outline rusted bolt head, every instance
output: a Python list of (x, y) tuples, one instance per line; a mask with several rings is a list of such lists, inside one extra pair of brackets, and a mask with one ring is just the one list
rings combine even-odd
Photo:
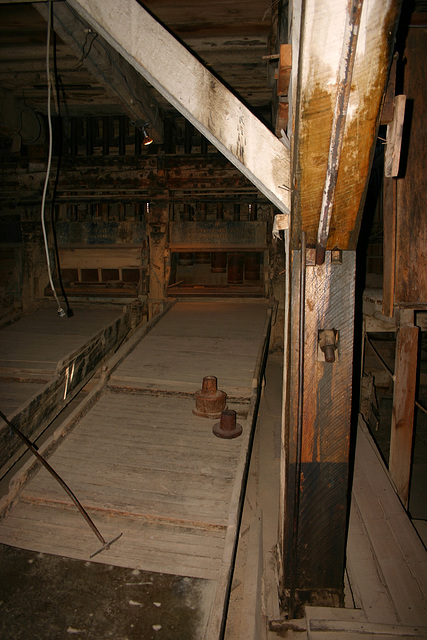
[(222, 411), (220, 421), (214, 425), (212, 430), (214, 434), (218, 437), (226, 439), (230, 439), (235, 438), (241, 435), (242, 431), (242, 426), (236, 422), (236, 412), (233, 410), (227, 410)]

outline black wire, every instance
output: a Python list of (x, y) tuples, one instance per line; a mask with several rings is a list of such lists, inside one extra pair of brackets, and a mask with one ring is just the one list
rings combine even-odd
[(60, 259), (57, 239), (55, 213), (55, 202), (60, 172), (62, 153), (62, 120), (60, 112), (60, 98), (59, 83), (57, 61), (57, 43), (55, 30), (53, 33), (53, 55), (54, 67), (55, 89), (57, 95), (58, 123), (58, 137), (59, 141), (58, 146), (58, 153), (56, 170), (51, 201), (51, 208), (50, 212), (51, 216), (52, 233), (53, 237), (55, 258), (59, 283), (62, 295), (67, 307), (67, 316), (72, 317), (74, 313), (69, 303), (67, 295), (64, 288), (61, 271)]
[[(146, 117), (147, 123), (154, 127), (156, 123), (158, 114), (156, 110), (155, 122), (152, 123), (148, 121), (147, 114), (143, 103), (134, 92), (126, 76), (111, 55), (110, 51), (108, 49), (104, 44), (101, 37), (96, 41), (104, 50), (112, 64), (123, 79), (130, 93), (135, 101), (139, 103)], [(80, 64), (89, 54), (91, 48), (95, 40), (99, 34), (93, 30), (96, 35), (92, 38), (88, 52), (84, 55), (84, 48), (86, 45), (88, 35), (83, 46), (83, 56), (79, 63)], [(82, 24), (85, 29), (87, 28), (87, 23), (83, 21), (78, 13), (69, 4), (68, 6), (70, 11), (78, 21)], [(113, 88), (116, 92), (122, 101), (126, 103), (126, 101), (115, 87)]]

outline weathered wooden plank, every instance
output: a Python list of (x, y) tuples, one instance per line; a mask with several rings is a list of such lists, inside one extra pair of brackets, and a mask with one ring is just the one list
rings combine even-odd
[[(244, 174), (276, 206), (283, 212), (290, 212), (290, 171), (289, 152), (280, 141), (191, 54), (134, 0), (127, 0), (120, 5), (92, 0), (72, 0), (71, 5), (113, 46), (174, 106)], [(159, 41), (163, 45), (159, 51)], [(264, 153), (259, 153), (261, 147)]]
[[(223, 510), (224, 506), (223, 501), (231, 494), (230, 481), (226, 482), (221, 478), (217, 480), (211, 476), (200, 476), (182, 473), (177, 474), (172, 470), (168, 472), (131, 468), (118, 464), (115, 469), (107, 465), (94, 464), (82, 468), (78, 481), (74, 481), (75, 487), (79, 486), (87, 496), (103, 495), (105, 491), (105, 485), (109, 486), (109, 498), (116, 496), (121, 499), (143, 501), (153, 496), (159, 496), (160, 500), (176, 502), (180, 501), (203, 500), (210, 504), (213, 510), (216, 506)], [(31, 484), (31, 488), (24, 491), (22, 495), (27, 499), (50, 498), (55, 498), (62, 495), (53, 484), (51, 476), (41, 471)], [(76, 463), (65, 466), (55, 460), (55, 468), (59, 473), (70, 477)]]
[(400, 163), (400, 156), (402, 143), (404, 119), (405, 114), (406, 96), (400, 95), (395, 97), (394, 106), (394, 114), (392, 123), (387, 126), (387, 143), (385, 151), (384, 166), (384, 176), (389, 178), (398, 176)]
[(86, 248), (61, 248), (60, 253), (61, 269), (78, 268), (91, 268), (95, 269), (100, 268), (108, 268), (112, 269), (119, 268), (142, 268), (142, 248), (136, 248), (132, 246), (124, 245), (116, 245), (113, 247), (103, 248), (90, 246)]
[(169, 217), (169, 210), (167, 205), (163, 204), (150, 204), (147, 213), (147, 228), (150, 246), (150, 260), (148, 272), (149, 279), (148, 316), (150, 319), (159, 313), (164, 300), (166, 296), (166, 286), (169, 279), (169, 275), (166, 269), (166, 263), (165, 259), (167, 235), (167, 228)]
[[(235, 440), (223, 440), (212, 435), (212, 422), (192, 415), (193, 399), (167, 395), (160, 397), (136, 395), (130, 403), (128, 394), (106, 393), (100, 397), (100, 388), (96, 387), (97, 402), (86, 415), (74, 418), (65, 428), (74, 430), (51, 457), (52, 465), (60, 470), (106, 535), (111, 538), (118, 533), (117, 528), (124, 532), (118, 547), (96, 557), (99, 562), (191, 576), (198, 576), (216, 580), (205, 637), (209, 639), (217, 638), (224, 621), (224, 605), (230, 585), (233, 558), (237, 543), (236, 535), (244, 496), (243, 478), (246, 471), (261, 386), (260, 382), (268, 348), (271, 314), (264, 303), (221, 303), (178, 303), (172, 317), (164, 316), (165, 330), (159, 322), (158, 342), (175, 331), (176, 340), (193, 329), (201, 337), (211, 332), (230, 338), (243, 332), (247, 342), (257, 344), (259, 348), (252, 354), (251, 397), (247, 419), (242, 415), (243, 435)], [(42, 470), (22, 492), (21, 500), (0, 525), (0, 540), (27, 548), (85, 559), (97, 544), (91, 532), (59, 486)], [(143, 331), (139, 331), (104, 368), (103, 385), (131, 350), (143, 345)], [(191, 325), (193, 308), (200, 324)], [(259, 324), (262, 319), (262, 338), (259, 344)], [(201, 348), (198, 359), (207, 359)], [(232, 358), (232, 351), (222, 356)]]
[[(407, 517), (375, 449), (375, 445), (365, 426), (359, 421), (356, 456), (355, 478), (353, 486), (353, 495), (363, 520), (380, 574), (383, 579), (393, 607), (396, 611), (400, 622), (407, 625), (423, 624), (427, 615), (427, 558), (425, 549), (410, 521)], [(406, 527), (401, 516), (406, 516)], [(394, 507), (389, 506), (394, 502)]]
[[(177, 303), (171, 312), (135, 350), (117, 370), (111, 378), (110, 385), (116, 387), (170, 391), (191, 394), (201, 388), (203, 377), (207, 375), (215, 375), (218, 380), (218, 388), (222, 389), (230, 396), (239, 398), (250, 397), (252, 389), (252, 373), (257, 350), (257, 343), (255, 337), (262, 327), (265, 318), (266, 306), (264, 300), (263, 304), (241, 303), (220, 303), (206, 306), (206, 302), (188, 303)], [(251, 323), (244, 322), (245, 314), (251, 314)], [(189, 324), (187, 313), (191, 307), (191, 321)], [(225, 358), (226, 353), (233, 353), (233, 359)]]
[(418, 350), (419, 328), (415, 326), (401, 326), (397, 332), (394, 378), (394, 386), (389, 465), (390, 474), (396, 486), (399, 497), (406, 508), (408, 507), (411, 470), (413, 435), (418, 363)]
[[(119, 55), (108, 43), (98, 39), (97, 34), (92, 34), (93, 39), (89, 48), (85, 50), (88, 38), (88, 26), (79, 18), (74, 15), (68, 4), (57, 4), (52, 7), (53, 13), (52, 26), (63, 42), (68, 45), (79, 61), (79, 67), (82, 63), (97, 82), (102, 85), (106, 92), (122, 104), (125, 111), (133, 121), (140, 122), (142, 127), (146, 124), (150, 124), (151, 135), (156, 137), (156, 142), (163, 143), (163, 127), (156, 100), (141, 77), (129, 63)], [(47, 20), (49, 8), (45, 5), (39, 4), (34, 8)]]
[(229, 516), (222, 562), (217, 582), (216, 591), (207, 626), (204, 636), (204, 640), (215, 640), (224, 633), (226, 618), (226, 605), (231, 587), (233, 568), (238, 541), (237, 536), (241, 520), (245, 493), (244, 479), (248, 469), (261, 391), (261, 379), (265, 368), (271, 329), (271, 309), (269, 309), (266, 318), (261, 342), (259, 346), (253, 378), (259, 382), (254, 386), (250, 404), (250, 408), (246, 422), (249, 428), (242, 435), (244, 441), (236, 470), (236, 479), (233, 487), (233, 491), (229, 505)]
[(263, 221), (238, 221), (184, 222), (170, 222), (169, 227), (169, 248), (174, 251), (184, 250), (189, 251), (201, 250), (222, 247), (234, 247), (249, 248), (261, 250), (267, 248), (267, 223)]
[[(223, 543), (217, 532), (213, 534), (204, 532), (200, 533), (178, 528), (171, 532), (171, 526), (128, 518), (120, 523), (123, 534), (118, 547), (110, 549), (103, 557), (95, 556), (92, 561), (134, 568), (155, 571), (187, 576), (213, 579), (217, 577), (220, 563)], [(97, 547), (98, 542), (79, 515), (73, 511), (61, 512), (59, 518), (56, 510), (49, 507), (42, 507), (28, 523), (28, 513), (24, 512), (15, 516), (11, 516), (10, 526), (1, 526), (1, 535), (5, 544), (85, 560)], [(99, 526), (110, 538), (117, 535), (118, 520), (98, 513), (94, 517)]]
[[(245, 574), (242, 609), (243, 613), (241, 618), (239, 636), (240, 640), (258, 640), (262, 635), (263, 616), (262, 607), (263, 546), (262, 525), (262, 512), (260, 509), (251, 520), (250, 527)], [(247, 614), (251, 611), (251, 615)]]
[(43, 387), (43, 383), (37, 383), (12, 381), (1, 379), (0, 384), (1, 385), (0, 402), (1, 409), (6, 415), (10, 415), (14, 412), (27, 401), (29, 397), (40, 391)]
[[(89, 492), (86, 485), (73, 482), (73, 491), (80, 495), (86, 490), (88, 494), (82, 505), (89, 510), (94, 509), (99, 510), (99, 505), (103, 504), (101, 508), (112, 515), (147, 517), (187, 526), (217, 526), (226, 527), (228, 519), (227, 508), (222, 504), (199, 499), (188, 499), (172, 496), (168, 500), (160, 494), (152, 494), (145, 500), (129, 495), (127, 499), (110, 491), (109, 496), (105, 495), (106, 491), (105, 486), (98, 490)], [(21, 501), (29, 504), (31, 509), (38, 508), (39, 504), (54, 506), (60, 510), (67, 508), (67, 503), (62, 500), (54, 501), (45, 501), (41, 495), (38, 500), (33, 499), (29, 500), (25, 495)]]
[[(131, 313), (129, 308), (126, 313), (114, 312), (115, 321), (85, 341), (82, 335), (73, 335), (73, 325), (66, 324), (71, 334), (66, 341), (60, 334), (57, 341), (52, 340), (52, 335), (45, 335), (46, 340), (52, 344), (57, 353), (64, 353), (64, 343), (84, 345), (74, 351), (57, 363), (56, 371), (51, 381), (47, 383), (12, 414), (9, 418), (26, 436), (32, 439), (38, 435), (72, 399), (94, 372), (96, 367), (101, 361), (128, 332), (131, 324)], [(13, 458), (22, 446), (21, 440), (4, 425), (0, 430), (1, 453), (0, 458), (0, 464), (4, 469), (13, 462)], [(43, 340), (34, 341), (34, 330), (30, 337), (35, 345), (35, 352), (40, 354), (43, 347)], [(15, 332), (5, 330), (1, 337), (7, 343), (7, 336), (14, 333), (20, 338), (19, 322), (15, 328)], [(74, 330), (80, 325), (81, 332), (81, 324), (78, 319)], [(23, 324), (24, 330), (30, 320)], [(108, 313), (103, 316), (108, 318)], [(61, 320), (55, 319), (60, 324)]]
[[(300, 592), (303, 601), (308, 597), (320, 603), (325, 594), (335, 593), (339, 600), (343, 587), (348, 489), (348, 470), (352, 389), (355, 256), (353, 252), (342, 252), (342, 263), (332, 263), (332, 252), (326, 252), (325, 265), (314, 265), (314, 250), (307, 250), (308, 263), (302, 277), (300, 270), (300, 252), (293, 253), (293, 307), (296, 311), (291, 318), (291, 330), (295, 347), (291, 355), (290, 401), (289, 414), (285, 416), (289, 437), (287, 444), (286, 514), (283, 563), (286, 568), (286, 588), (294, 588), (297, 603)], [(324, 330), (335, 331), (336, 339), (333, 362), (327, 362), (320, 348), (319, 335)], [(301, 277), (305, 287), (305, 297), (302, 306), (304, 336), (300, 336), (301, 322), (298, 310), (302, 294)], [(303, 368), (300, 367), (300, 351), (303, 350)], [(294, 531), (294, 522), (298, 522), (298, 531)]]
[(359, 605), (363, 610), (367, 618), (372, 621), (385, 623), (398, 622), (399, 618), (395, 607), (389, 595), (387, 587), (376, 562), (374, 552), (372, 548), (357, 505), (355, 500), (353, 500), (350, 511), (349, 531), (348, 536), (346, 565), (352, 590), (355, 594)]

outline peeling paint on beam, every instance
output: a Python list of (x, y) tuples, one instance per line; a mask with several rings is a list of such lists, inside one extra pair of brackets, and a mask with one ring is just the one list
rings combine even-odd
[(119, 3), (103, 0), (70, 0), (70, 4), (131, 64), (222, 153), (281, 211), (288, 213), (290, 208), (290, 169), (289, 152), (273, 134), (180, 43), (134, 0), (123, 0)]

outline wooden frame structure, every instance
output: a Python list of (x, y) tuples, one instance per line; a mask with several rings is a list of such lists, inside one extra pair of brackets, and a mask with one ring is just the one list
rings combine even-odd
[[(286, 259), (285, 373), (281, 448), (282, 458), (281, 517), (279, 539), (281, 602), (291, 618), (299, 614), (304, 603), (342, 604), (346, 536), (348, 517), (351, 434), (353, 345), (356, 249), (366, 189), (392, 55), (401, 1), (325, 0), (320, 11), (317, 0), (295, 0), (291, 23), (292, 69), (288, 91), (290, 148), (280, 141), (187, 50), (178, 43), (136, 0), (125, 0), (119, 4), (109, 0), (70, 0), (70, 5), (138, 72), (211, 141), (270, 201), (282, 214), (281, 229), (285, 231)], [(160, 196), (147, 210), (147, 226), (150, 249), (149, 276), (149, 318), (155, 317), (163, 304), (169, 266), (165, 260), (168, 208)], [(416, 334), (409, 314), (399, 330), (398, 366), (413, 388), (414, 374), (411, 358), (415, 348)], [(408, 450), (408, 424), (401, 425), (400, 417), (408, 414), (406, 400), (399, 391), (396, 407), (395, 442), (394, 449)], [(289, 64), (281, 65), (289, 76)], [(401, 299), (402, 304), (410, 306), (411, 301)], [(215, 622), (215, 633), (223, 622)]]
[[(393, 0), (364, 3), (360, 0), (345, 4), (337, 0), (330, 0), (322, 5), (322, 12), (316, 12), (314, 0), (294, 4), (292, 21), (293, 67), (291, 87), (292, 187), (292, 220), (287, 242), (288, 264), (288, 311), (285, 348), (286, 386), (283, 432), (283, 491), (297, 482), (295, 496), (304, 491), (303, 503), (283, 497), (282, 509), (287, 524), (283, 524), (280, 544), (282, 560), (282, 595), (294, 615), (296, 591), (309, 592), (311, 598), (333, 590), (341, 601), (343, 588), (344, 548), (347, 515), (350, 426), (353, 306), (355, 252), (366, 185), (392, 53), (392, 46), (399, 16), (400, 1)], [(119, 4), (94, 0), (72, 0), (71, 5), (158, 90), (262, 191), (278, 209), (287, 214), (290, 208), (290, 155), (285, 146), (272, 134), (187, 51), (133, 0)], [(302, 507), (309, 521), (313, 520), (317, 502), (324, 506), (330, 500), (332, 520), (325, 518), (315, 540), (308, 544), (308, 564), (286, 564), (285, 559), (300, 557), (302, 540), (294, 522), (304, 522)], [(290, 398), (303, 396), (310, 369), (329, 368), (325, 390), (320, 393), (322, 372), (314, 386), (317, 401), (313, 410), (303, 414), (303, 401), (295, 414)], [(322, 330), (332, 331), (344, 347), (334, 363), (318, 364), (319, 334)], [(164, 249), (164, 241), (158, 231), (165, 220), (160, 208), (150, 232), (160, 260)], [(299, 485), (304, 474), (295, 475), (294, 466), (302, 463), (316, 466), (311, 489)], [(345, 290), (350, 295), (343, 313), (327, 315), (328, 302)], [(308, 289), (308, 304), (314, 306), (313, 326), (306, 325), (305, 304), (301, 291)], [(333, 545), (319, 545), (317, 540), (331, 540), (331, 531), (339, 531), (341, 543), (338, 556)], [(318, 480), (331, 463), (342, 469), (337, 478), (327, 478), (318, 486)], [(332, 405), (336, 414), (331, 433), (322, 427)], [(289, 312), (299, 301), (302, 315), (298, 323), (291, 323)], [(346, 388), (340, 393), (334, 390), (342, 376), (342, 366), (346, 374)], [(316, 565), (332, 567), (332, 575), (327, 570), (308, 576)], [(311, 261), (312, 285), (301, 266)], [(332, 253), (324, 267), (325, 250), (336, 250), (334, 269)], [(296, 351), (301, 355), (297, 365), (289, 355)], [(318, 243), (314, 257), (304, 253), (315, 248)], [(322, 227), (322, 235), (320, 252), (318, 232)], [(333, 187), (325, 192), (325, 185), (333, 182)], [(157, 53), (159, 41), (162, 45), (161, 56)], [(301, 249), (301, 232), (306, 238)]]

